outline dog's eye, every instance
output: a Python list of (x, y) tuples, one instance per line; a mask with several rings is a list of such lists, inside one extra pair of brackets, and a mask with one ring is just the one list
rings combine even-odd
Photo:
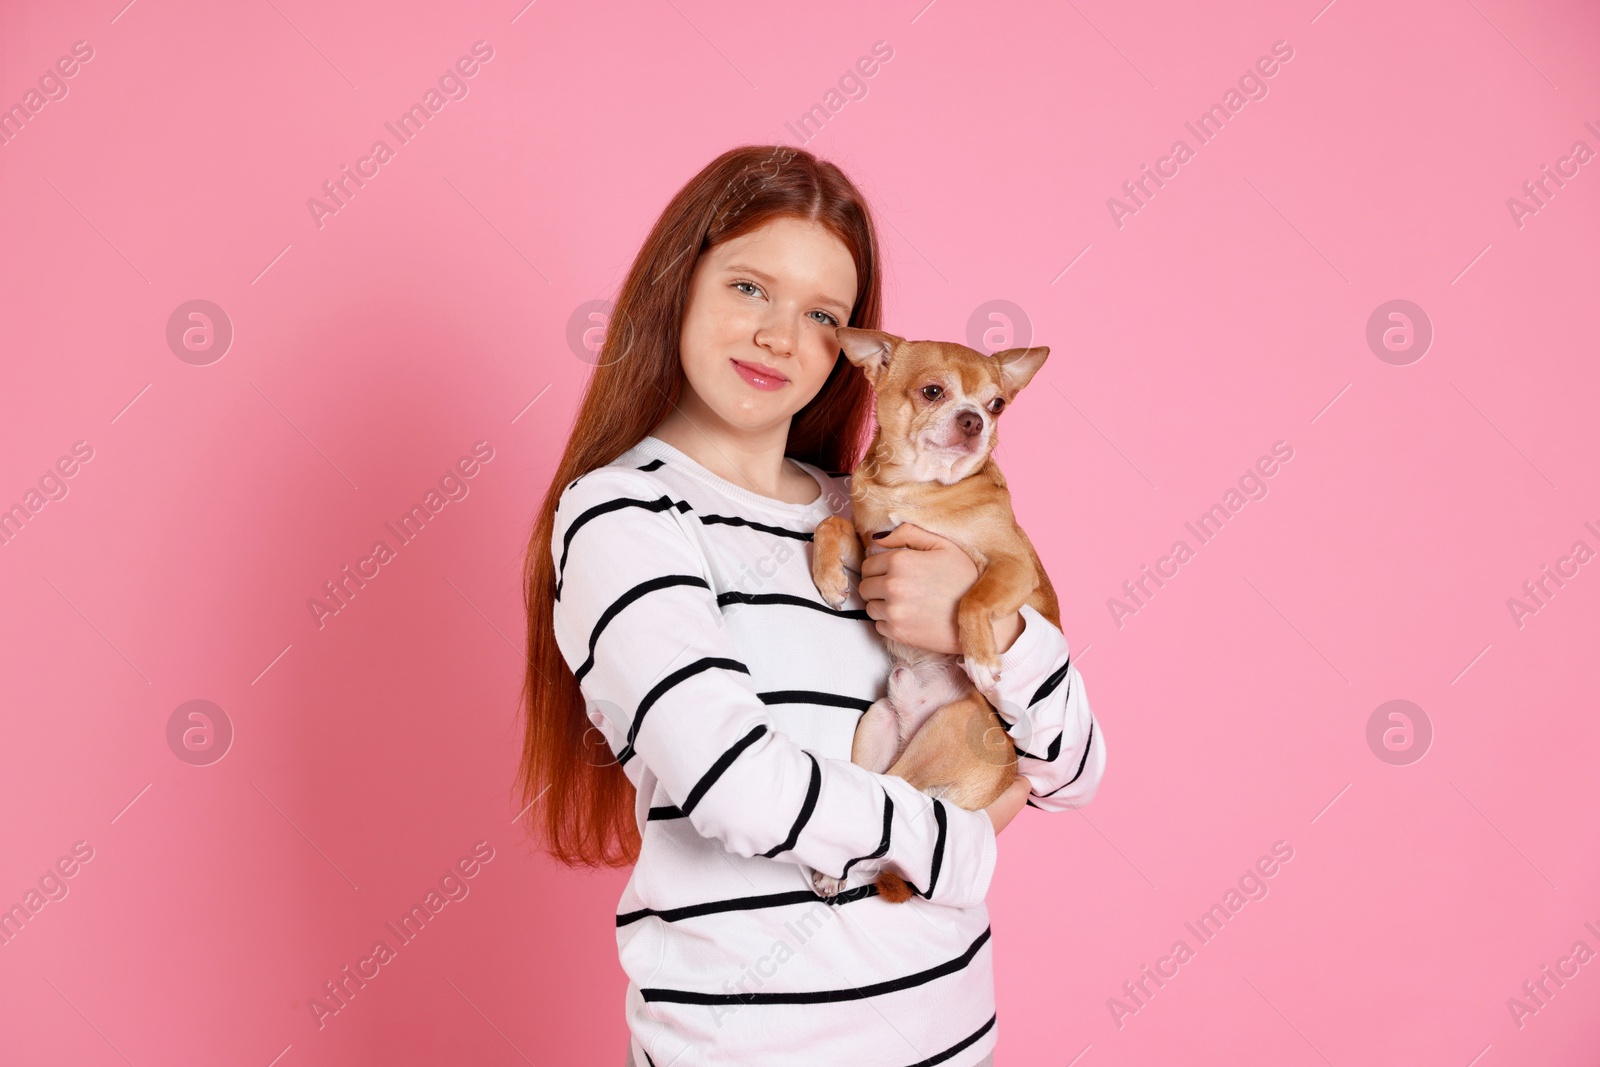
[(989, 413), (997, 414), (1002, 410), (1006, 403), (1004, 397), (997, 397), (992, 400), (988, 406)]
[(943, 388), (935, 383), (922, 388), (921, 393), (926, 400), (933, 401), (937, 401), (943, 394)]

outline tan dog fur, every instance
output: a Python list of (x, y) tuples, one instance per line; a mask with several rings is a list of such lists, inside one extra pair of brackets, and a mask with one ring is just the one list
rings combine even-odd
[[(1045, 362), (1048, 347), (1011, 349), (988, 356), (956, 343), (907, 340), (881, 331), (841, 328), (836, 332), (845, 356), (866, 374), (875, 390), (878, 427), (870, 448), (852, 476), (853, 521), (835, 515), (822, 521), (814, 533), (813, 577), (823, 598), (835, 608), (844, 603), (848, 590), (846, 569), (858, 572), (865, 555), (885, 550), (870, 535), (908, 522), (960, 545), (978, 567), (978, 579), (961, 601), (956, 615), (962, 657), (925, 651), (885, 638), (892, 660), (888, 696), (874, 703), (858, 722), (851, 761), (876, 772), (898, 775), (926, 793), (973, 811), (989, 806), (1016, 778), (1016, 755), (1010, 736), (992, 706), (1000, 664), (992, 623), (1028, 604), (1059, 627), (1057, 597), (1031, 543), (1015, 521), (1004, 477), (992, 457), (999, 415)], [(909, 899), (912, 890), (897, 874), (884, 870), (876, 881), (881, 896), (892, 903)], [(844, 882), (813, 871), (813, 885), (824, 897), (837, 894)]]

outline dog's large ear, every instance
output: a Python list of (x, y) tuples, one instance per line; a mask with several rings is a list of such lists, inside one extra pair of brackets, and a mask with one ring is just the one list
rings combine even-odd
[(837, 340), (846, 357), (866, 373), (870, 381), (876, 383), (888, 365), (896, 346), (905, 342), (903, 338), (881, 331), (844, 327), (836, 329)]
[(1026, 386), (1045, 361), (1049, 353), (1049, 347), (1037, 346), (1033, 347), (1003, 350), (995, 354), (993, 358), (999, 362), (1001, 370), (1003, 389), (1007, 395), (1013, 395)]

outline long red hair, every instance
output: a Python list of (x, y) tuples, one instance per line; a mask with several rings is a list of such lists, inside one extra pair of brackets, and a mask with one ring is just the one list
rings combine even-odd
[[(684, 381), (678, 345), (692, 273), (701, 253), (783, 215), (819, 222), (840, 238), (853, 255), (859, 285), (848, 326), (880, 328), (881, 286), (875, 228), (864, 197), (837, 166), (794, 147), (749, 145), (728, 150), (708, 165), (672, 197), (636, 257), (618, 295), (595, 370), (589, 378), (563, 454), (554, 471), (530, 534), (523, 567), (527, 666), (522, 696), (526, 732), (516, 789), (525, 824), (550, 855), (568, 866), (621, 867), (636, 861), (641, 843), (634, 816), (634, 789), (588, 716), (580, 688), (557, 646), (552, 623), (555, 580), (551, 543), (554, 514), (561, 492), (574, 479), (613, 460), (651, 432), (677, 404)], [(829, 472), (851, 472), (866, 446), (872, 409), (870, 384), (841, 353), (820, 392), (791, 419), (785, 453)]]

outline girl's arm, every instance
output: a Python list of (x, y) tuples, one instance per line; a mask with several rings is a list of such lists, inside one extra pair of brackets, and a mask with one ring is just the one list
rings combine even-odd
[(776, 729), (722, 621), (700, 550), (678, 520), (687, 505), (663, 494), (657, 482), (628, 470), (602, 467), (578, 479), (560, 497), (550, 546), (558, 577), (554, 617), (555, 639), (589, 703), (590, 717), (637, 788), (659, 788), (701, 834), (740, 856), (777, 858), (840, 877), (892, 869), (932, 902), (970, 908), (984, 901), (998, 854), (990, 815), (930, 798), (901, 778), (870, 772), (845, 760), (817, 757)]
[(1018, 755), (1018, 772), (1033, 782), (1028, 805), (1050, 812), (1082, 807), (1091, 800), (1105, 771), (1106, 753), (1103, 735), (1090, 709), (1082, 679), (1071, 659), (1066, 639), (1059, 629), (1032, 607), (1024, 604), (1019, 613), (1025, 627), (1001, 657), (997, 711), (1006, 723)]

